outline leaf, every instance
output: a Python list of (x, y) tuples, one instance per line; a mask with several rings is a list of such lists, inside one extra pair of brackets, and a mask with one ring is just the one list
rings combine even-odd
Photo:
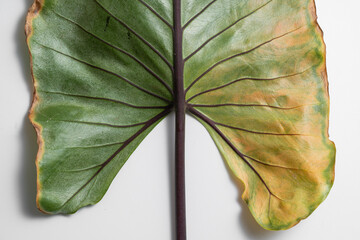
[[(198, 20), (188, 27), (187, 31), (192, 32), (191, 26), (200, 33), (206, 33), (208, 41), (191, 45), (186, 49), (185, 84), (191, 113), (201, 120), (212, 136), (235, 177), (244, 183), (245, 189), (242, 197), (260, 225), (267, 229), (287, 229), (309, 215), (326, 197), (332, 185), (334, 176), (334, 161), (335, 151), (333, 143), (328, 140), (328, 97), (325, 64), (325, 51), (321, 32), (317, 24), (313, 1), (270, 1), (235, 1), (228, 9), (235, 9), (238, 5), (239, 12), (227, 16), (227, 22), (216, 26), (203, 22), (210, 17), (203, 13)], [(200, 36), (195, 35), (187, 37), (186, 42), (194, 42)], [(222, 15), (214, 15), (211, 19), (218, 19)], [(213, 49), (225, 49), (214, 53)]]
[[(32, 58), (32, 67), (35, 91), (30, 118), (38, 133), (39, 151), (37, 158), (38, 176), (38, 208), (46, 213), (73, 213), (83, 206), (95, 204), (102, 198), (116, 174), (143, 139), (179, 102), (206, 127), (217, 145), (233, 176), (244, 184), (243, 198), (255, 218), (262, 227), (273, 230), (287, 229), (309, 215), (326, 197), (333, 183), (335, 151), (334, 144), (327, 138), (329, 103), (325, 62), (325, 46), (316, 20), (315, 5), (312, 0), (295, 1), (275, 0), (182, 0), (180, 13), (170, 0), (90, 0), (85, 1), (55, 0), (36, 0), (29, 12), (26, 27), (27, 39)], [(181, 17), (182, 27), (173, 20), (176, 15)], [(185, 93), (185, 101), (179, 97), (178, 93)], [(177, 80), (183, 81), (183, 85), (177, 85)]]

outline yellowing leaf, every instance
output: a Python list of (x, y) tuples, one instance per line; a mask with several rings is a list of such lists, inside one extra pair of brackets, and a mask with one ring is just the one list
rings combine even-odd
[(38, 208), (47, 213), (74, 213), (81, 207), (97, 203), (102, 198), (115, 176), (146, 135), (175, 107), (177, 114), (178, 132), (177, 158), (183, 158), (183, 125), (185, 110), (196, 118), (208, 129), (233, 175), (246, 186), (242, 196), (259, 225), (271, 230), (287, 229), (306, 217), (325, 199), (333, 183), (335, 151), (334, 145), (328, 138), (328, 123), (329, 101), (325, 60), (325, 47), (320, 29), (316, 21), (315, 5), (313, 0), (181, 0), (36, 0), (29, 12), (26, 25), (27, 40), (31, 54), (35, 93), (30, 118), (38, 133), (39, 151), (37, 159), (38, 173)]

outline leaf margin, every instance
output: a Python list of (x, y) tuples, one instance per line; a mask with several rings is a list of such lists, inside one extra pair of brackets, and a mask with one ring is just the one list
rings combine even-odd
[(36, 132), (37, 136), (38, 150), (35, 161), (37, 175), (36, 180), (37, 184), (36, 205), (38, 209), (42, 212), (46, 214), (51, 214), (41, 209), (39, 201), (41, 194), (41, 184), (39, 178), (39, 170), (40, 160), (44, 154), (44, 146), (45, 142), (42, 136), (42, 131), (43, 129), (41, 125), (35, 121), (35, 109), (40, 101), (39, 97), (36, 90), (37, 79), (35, 78), (33, 70), (33, 60), (30, 44), (30, 40), (33, 34), (33, 20), (38, 17), (43, 7), (45, 0), (34, 0), (34, 2), (29, 9), (26, 18), (25, 27), (26, 43), (28, 47), (28, 50), (30, 58), (30, 67), (31, 75), (33, 83), (33, 98), (30, 109), (28, 115), (29, 119), (33, 126)]

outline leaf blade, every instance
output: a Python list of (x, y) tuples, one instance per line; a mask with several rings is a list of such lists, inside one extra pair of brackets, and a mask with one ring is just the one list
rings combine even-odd
[[(162, 54), (141, 37), (131, 43), (128, 38), (134, 38), (124, 22), (120, 23), (113, 19), (93, 1), (83, 2), (64, 1), (66, 7), (59, 1), (36, 1), (29, 13), (26, 28), (28, 45), (32, 56), (32, 67), (35, 90), (34, 101), (30, 113), (30, 119), (38, 132), (39, 152), (37, 157), (38, 183), (37, 205), (41, 211), (53, 214), (61, 213), (65, 214), (74, 213), (83, 206), (92, 205), (100, 201), (117, 173), (122, 167), (131, 154), (145, 137), (172, 109), (172, 71), (168, 66), (169, 60), (164, 61)], [(114, 33), (117, 31), (121, 33), (125, 31), (124, 37), (125, 41), (119, 41)], [(104, 21), (98, 22), (94, 19), (88, 22), (85, 17), (92, 15)], [(147, 7), (139, 1), (138, 6), (143, 9)]]
[[(247, 13), (240, 14), (239, 18), (225, 27), (214, 26), (199, 20), (194, 26), (212, 29), (209, 37), (196, 45), (189, 46), (190, 51), (185, 66), (185, 84), (190, 113), (203, 123), (212, 137), (235, 178), (244, 183), (245, 187), (242, 197), (259, 224), (267, 230), (281, 230), (290, 228), (311, 214), (329, 193), (334, 179), (335, 146), (328, 138), (328, 120), (329, 102), (325, 62), (325, 46), (322, 39), (322, 33), (317, 24), (313, 1), (287, 2), (274, 0), (265, 2), (243, 1), (244, 6), (248, 4)], [(208, 8), (208, 15), (220, 13), (215, 10), (216, 2), (212, 13)], [(211, 54), (210, 50), (215, 48), (225, 49)], [(276, 8), (278, 15), (267, 18)], [(189, 33), (189, 39), (194, 37)]]

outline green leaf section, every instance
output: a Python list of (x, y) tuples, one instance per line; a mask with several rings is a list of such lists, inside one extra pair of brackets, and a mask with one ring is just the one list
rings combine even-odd
[[(38, 205), (41, 210), (50, 213), (72, 213), (84, 206), (98, 202), (105, 193), (116, 174), (143, 139), (170, 111), (172, 99), (172, 33), (170, 28), (150, 10), (150, 6), (140, 1), (127, 1), (125, 9), (112, 1), (46, 1), (34, 5), (33, 11), (36, 15), (28, 32), (29, 45), (32, 56), (33, 72), (36, 90), (36, 95), (30, 118), (38, 130), (41, 149), (38, 158)], [(158, 4), (154, 7), (167, 13), (166, 7)], [(146, 18), (133, 18), (136, 14), (145, 13)], [(155, 34), (160, 30), (163, 34)]]
[[(287, 229), (309, 215), (326, 197), (333, 183), (335, 151), (334, 144), (327, 138), (329, 102), (325, 64), (325, 46), (316, 19), (315, 6), (312, 0), (295, 1), (275, 0), (182, 0), (183, 54), (185, 103), (188, 111), (204, 124), (215, 141), (233, 176), (244, 184), (245, 189), (242, 196), (258, 223), (265, 228), (273, 230)], [(102, 198), (114, 177), (147, 134), (171, 111), (173, 103), (173, 61), (173, 2), (169, 0), (45, 0), (37, 0), (29, 12), (26, 28), (31, 55), (35, 90), (34, 102), (30, 117), (39, 135), (38, 174), (38, 205), (42, 211), (50, 213), (72, 213), (84, 206), (94, 204)]]

